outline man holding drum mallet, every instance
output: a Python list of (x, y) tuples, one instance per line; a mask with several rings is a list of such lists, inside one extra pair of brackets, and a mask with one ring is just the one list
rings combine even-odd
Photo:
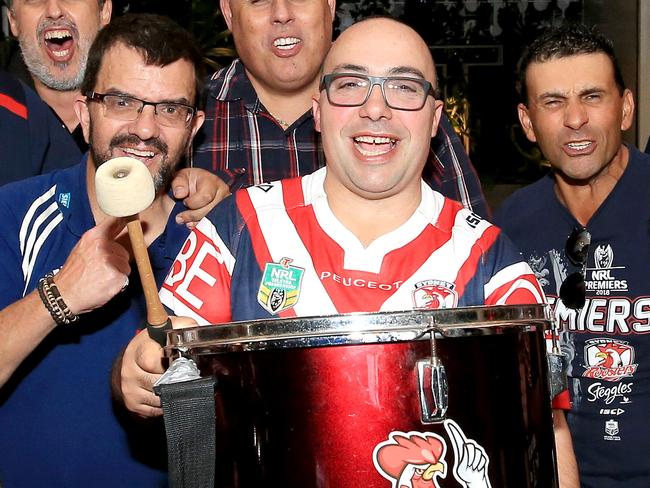
[[(0, 191), (2, 255), (0, 289), (0, 386), (0, 453), (0, 480), (4, 486), (158, 486), (165, 483), (165, 474), (140, 462), (138, 455), (153, 447), (131, 444), (113, 409), (108, 376), (114, 358), (136, 332), (135, 324), (145, 316), (138, 276), (132, 268), (129, 240), (125, 232), (126, 220), (107, 216), (99, 207), (95, 190), (95, 170), (114, 157), (135, 157), (136, 166), (125, 167), (122, 176), (135, 175), (137, 165), (145, 166), (143, 184), (154, 177), (153, 203), (139, 213), (144, 241), (148, 244), (155, 270), (162, 272), (169, 266), (187, 232), (185, 226), (174, 223), (174, 201), (166, 194), (173, 171), (188, 152), (192, 138), (203, 121), (203, 113), (197, 108), (202, 82), (202, 56), (189, 34), (168, 19), (149, 15), (121, 17), (100, 32), (91, 50), (82, 93), (74, 104), (91, 149), (78, 166), (5, 186)], [(131, 433), (147, 444), (151, 439), (135, 430)], [(126, 196), (124, 204), (130, 204), (141, 195)], [(143, 209), (131, 207), (127, 214)]]
[[(315, 316), (357, 311), (363, 312), (478, 305), (540, 303), (545, 299), (538, 283), (511, 243), (491, 224), (427, 187), (420, 179), (431, 136), (435, 133), (443, 105), (436, 97), (435, 68), (427, 46), (413, 30), (392, 19), (371, 19), (352, 26), (335, 42), (324, 63), (320, 92), (314, 96), (313, 107), (317, 130), (321, 132), (327, 167), (307, 177), (252, 187), (225, 201), (200, 222), (184, 245), (160, 292), (163, 302), (176, 314), (191, 317), (185, 320), (175, 318), (175, 324), (205, 324), (270, 317)], [(161, 374), (162, 349), (142, 333), (126, 348), (122, 365), (122, 389), (127, 407), (142, 416), (161, 415), (160, 402), (152, 392), (152, 384)], [(434, 286), (439, 293), (418, 294), (417, 289)], [(272, 277), (283, 274), (296, 278), (278, 282)]]

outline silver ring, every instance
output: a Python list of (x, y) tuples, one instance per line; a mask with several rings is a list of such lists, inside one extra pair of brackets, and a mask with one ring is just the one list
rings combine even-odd
[(129, 278), (130, 277), (126, 276), (125, 281), (120, 291), (121, 292), (125, 291), (129, 284)]

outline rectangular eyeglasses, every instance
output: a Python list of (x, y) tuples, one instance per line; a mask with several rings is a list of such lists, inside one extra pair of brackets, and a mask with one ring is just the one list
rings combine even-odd
[(89, 101), (97, 102), (103, 104), (106, 117), (116, 120), (129, 121), (133, 121), (138, 118), (145, 106), (149, 105), (154, 107), (154, 113), (159, 124), (164, 126), (176, 128), (183, 128), (187, 126), (196, 112), (196, 108), (185, 104), (173, 102), (152, 102), (143, 100), (135, 97), (118, 94), (105, 94), (94, 92), (89, 92), (85, 94)]
[(374, 86), (379, 84), (384, 101), (388, 107), (399, 110), (414, 111), (422, 109), (429, 95), (436, 97), (432, 84), (426, 80), (418, 78), (389, 76), (385, 77), (372, 76), (354, 73), (331, 73), (323, 76), (320, 89), (326, 91), (329, 103), (336, 106), (351, 107), (360, 106), (366, 103)]

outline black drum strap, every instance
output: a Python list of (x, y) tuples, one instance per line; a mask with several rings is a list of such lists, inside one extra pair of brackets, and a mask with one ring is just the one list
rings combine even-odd
[(155, 393), (161, 397), (168, 448), (169, 488), (213, 488), (215, 477), (215, 411), (214, 394), (216, 382), (215, 378), (209, 377), (167, 384), (161, 384), (154, 387)]

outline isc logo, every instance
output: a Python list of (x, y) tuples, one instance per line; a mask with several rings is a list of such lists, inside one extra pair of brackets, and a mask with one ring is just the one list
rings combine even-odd
[(616, 408), (612, 409), (600, 409), (600, 414), (602, 415), (613, 416), (617, 416), (621, 415), (626, 411), (623, 409), (619, 408)]

